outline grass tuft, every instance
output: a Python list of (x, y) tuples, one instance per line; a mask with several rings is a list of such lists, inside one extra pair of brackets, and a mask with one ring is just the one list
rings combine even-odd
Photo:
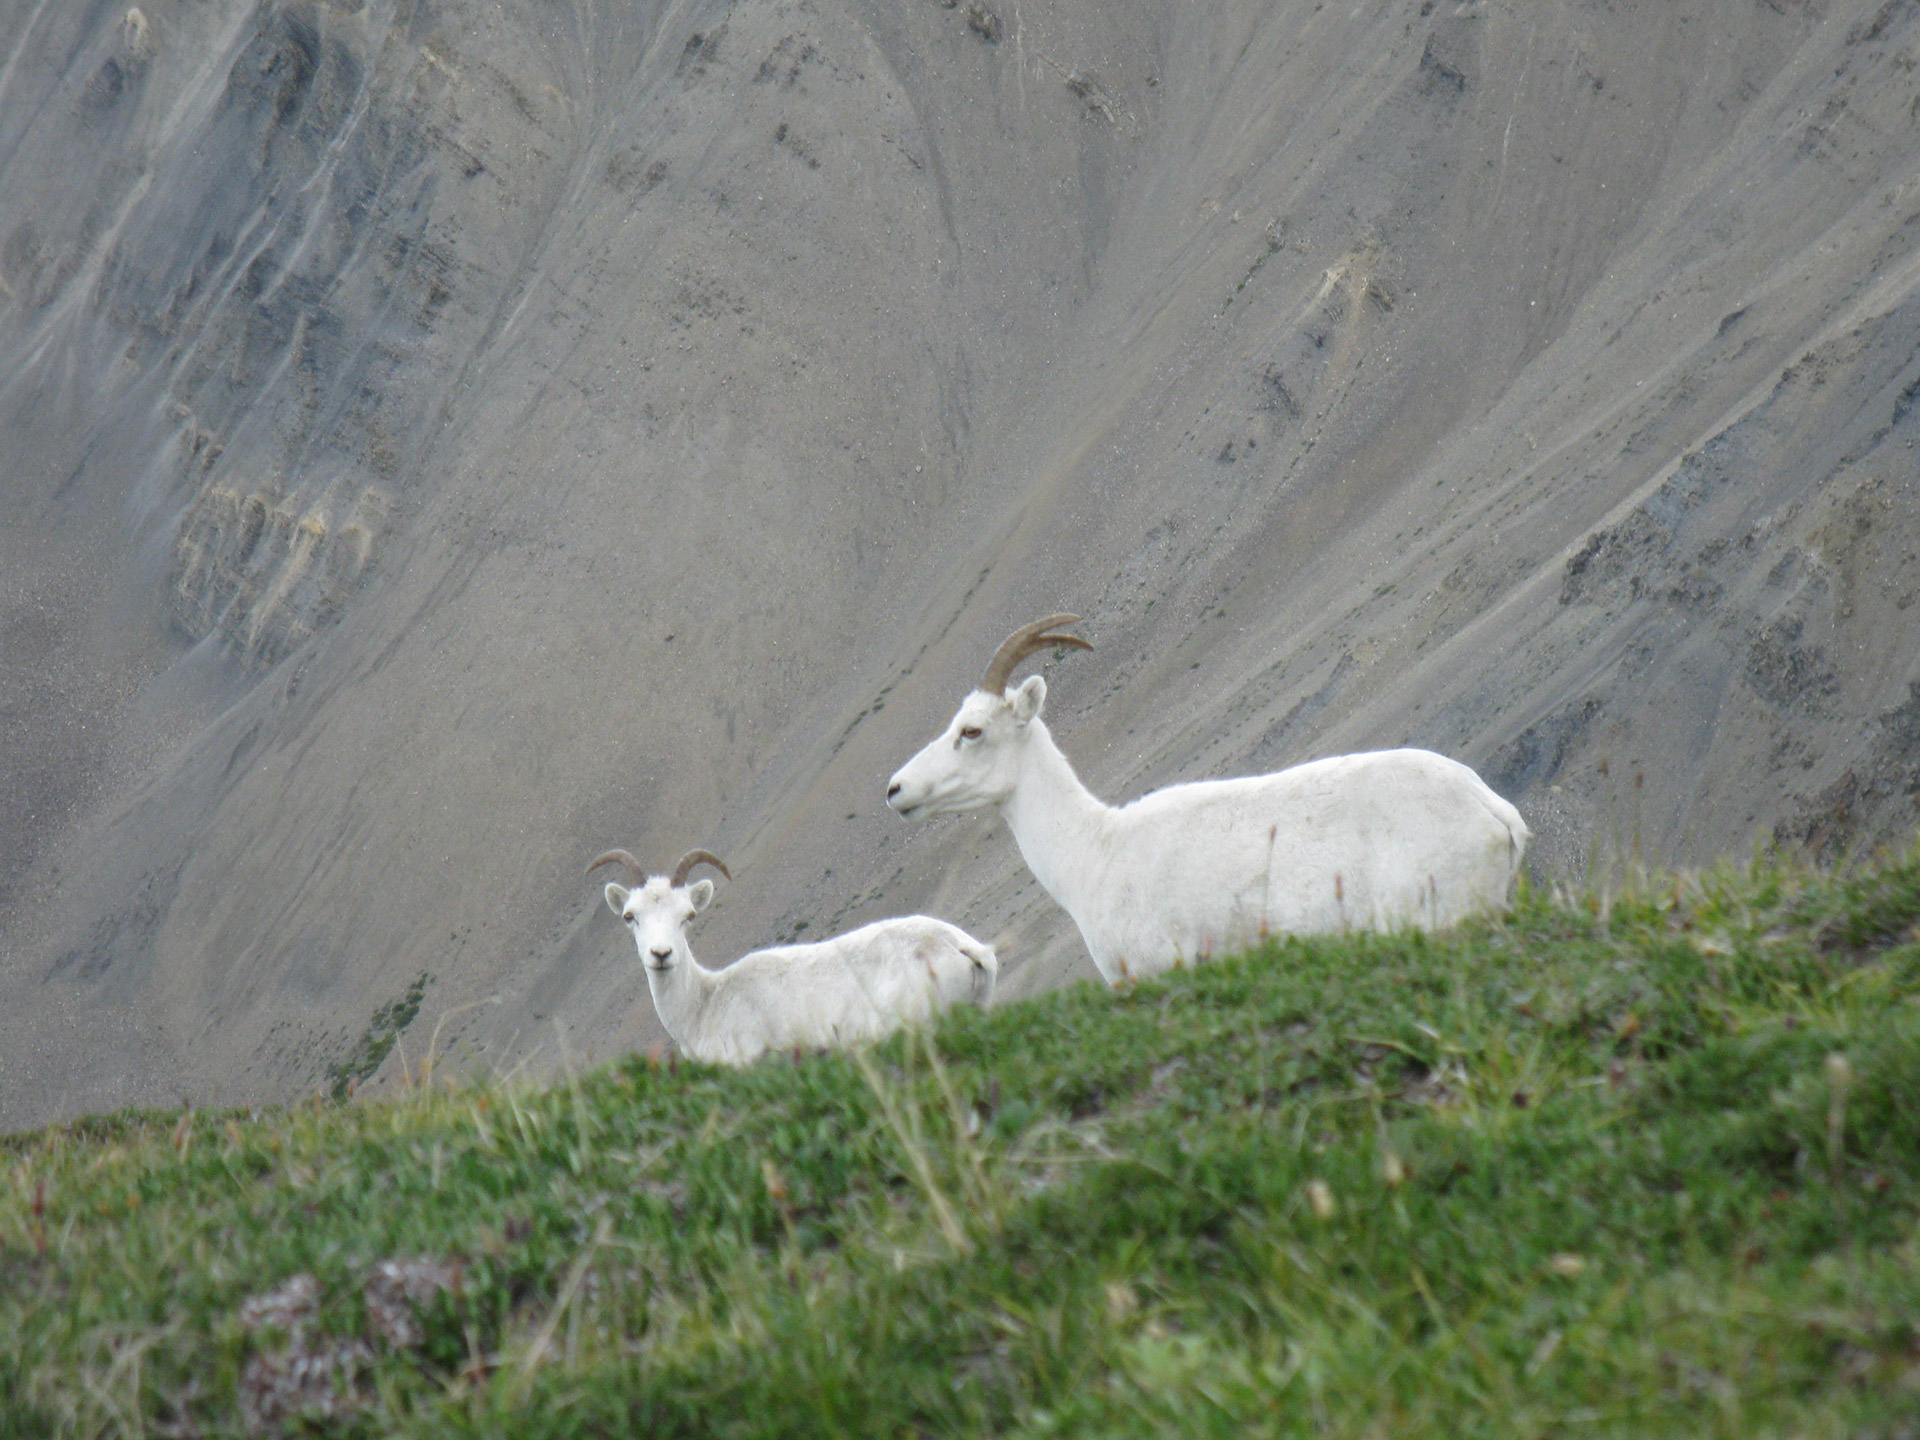
[(359, 1085), (377, 1072), (400, 1037), (418, 1014), (430, 976), (422, 972), (404, 993), (376, 1009), (367, 1026), (346, 1056), (328, 1069), (329, 1095), (336, 1101), (350, 1099)]

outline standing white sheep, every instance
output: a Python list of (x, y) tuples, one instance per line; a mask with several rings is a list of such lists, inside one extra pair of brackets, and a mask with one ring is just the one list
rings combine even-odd
[(738, 1066), (748, 1064), (767, 1051), (803, 1047), (841, 1046), (875, 1040), (906, 1024), (924, 1023), (953, 1003), (989, 1004), (997, 976), (995, 951), (949, 923), (919, 915), (881, 920), (830, 940), (753, 951), (721, 970), (707, 970), (693, 956), (685, 929), (712, 900), (714, 885), (708, 878), (686, 884), (693, 867), (705, 863), (732, 879), (724, 863), (704, 849), (685, 854), (670, 876), (649, 876), (629, 852), (614, 849), (598, 857), (587, 870), (617, 861), (636, 883), (632, 890), (611, 882), (605, 888), (606, 903), (632, 930), (658, 1015), (681, 1051), (695, 1060)]
[(1058, 646), (1091, 649), (1087, 641), (1051, 631), (1079, 617), (1059, 614), (1016, 631), (1001, 647), (945, 732), (894, 774), (887, 793), (889, 806), (908, 817), (998, 806), (1035, 878), (1073, 917), (1102, 976), (1114, 985), (1212, 955), (1248, 949), (1274, 933), (1310, 934), (1413, 925), (1440, 927), (1506, 904), (1530, 833), (1518, 812), (1465, 765), (1426, 750), (1404, 749), (1330, 757), (1264, 776), (1175, 784), (1114, 809), (1086, 790), (1041, 719), (1046, 683), (1036, 674), (1007, 694), (1012, 669), (1031, 654)]

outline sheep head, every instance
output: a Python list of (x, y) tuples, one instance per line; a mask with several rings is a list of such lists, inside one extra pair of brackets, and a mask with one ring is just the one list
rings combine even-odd
[(636, 883), (633, 889), (609, 882), (604, 891), (607, 906), (627, 924), (634, 937), (642, 963), (651, 970), (664, 972), (691, 960), (685, 929), (694, 917), (711, 903), (715, 886), (709, 878), (687, 884), (688, 875), (697, 864), (710, 864), (731, 880), (730, 872), (720, 858), (705, 850), (690, 851), (679, 861), (671, 875), (650, 876), (628, 851), (614, 849), (603, 854), (588, 867), (588, 873), (604, 864), (618, 861)]
[(1018, 777), (1019, 751), (1044, 705), (1046, 686), (1041, 676), (1033, 675), (1009, 692), (1006, 685), (1015, 667), (1034, 654), (1056, 647), (1092, 649), (1088, 641), (1055, 631), (1055, 627), (1075, 623), (1080, 617), (1062, 613), (1022, 627), (1003, 642), (988, 665), (980, 686), (967, 696), (945, 731), (892, 776), (887, 793), (888, 805), (904, 817), (950, 813), (1002, 802), (1011, 794)]

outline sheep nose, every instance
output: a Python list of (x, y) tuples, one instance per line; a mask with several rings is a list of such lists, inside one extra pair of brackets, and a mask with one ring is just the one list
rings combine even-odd
[(650, 953), (656, 960), (665, 961), (671, 958), (672, 952), (671, 948), (653, 948)]
[(887, 792), (887, 798), (890, 800), (896, 797), (900, 792), (902, 788), (901, 784), (896, 781), (889, 785)]

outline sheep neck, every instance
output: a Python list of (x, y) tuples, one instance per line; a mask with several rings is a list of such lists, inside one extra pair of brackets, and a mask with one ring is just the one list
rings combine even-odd
[(1078, 919), (1097, 893), (1114, 812), (1085, 787), (1041, 720), (1036, 717), (1021, 755), (1020, 768), (1012, 791), (999, 807), (1031, 872), (1057, 903)]
[(671, 1036), (684, 1047), (686, 1036), (699, 1029), (719, 983), (719, 973), (704, 968), (693, 954), (689, 944), (680, 959), (671, 969), (663, 971), (647, 966), (647, 980), (657, 1013)]

